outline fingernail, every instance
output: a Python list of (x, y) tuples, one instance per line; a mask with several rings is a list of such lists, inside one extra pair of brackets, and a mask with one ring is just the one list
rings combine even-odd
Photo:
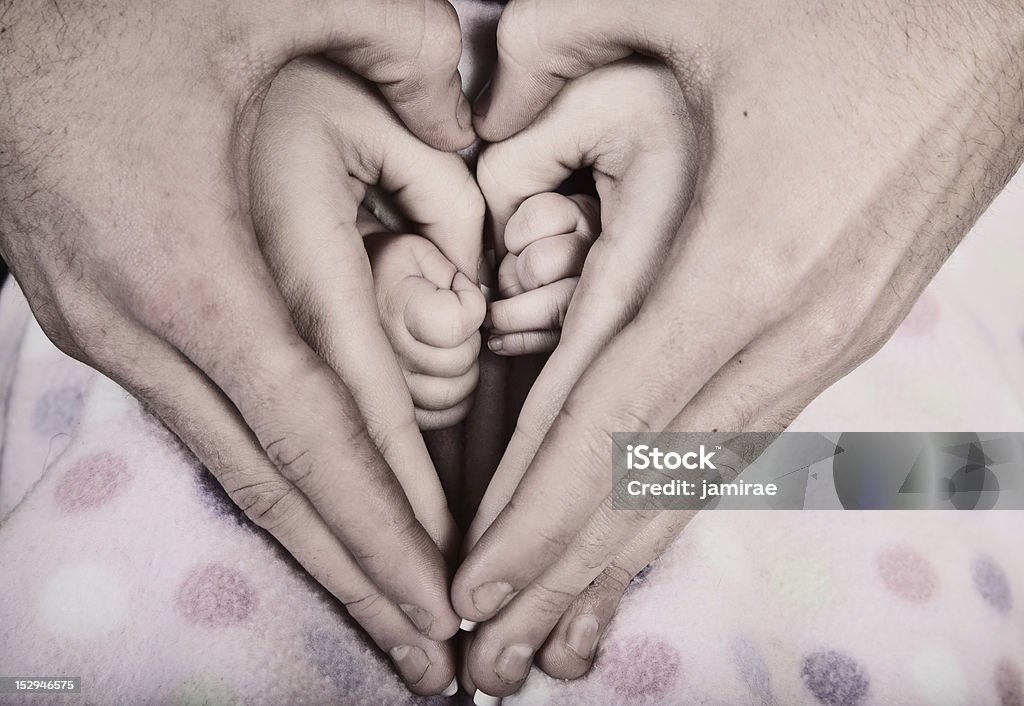
[(590, 660), (596, 647), (599, 628), (599, 623), (594, 616), (586, 614), (577, 616), (570, 622), (566, 636), (567, 647), (581, 659), (585, 661)]
[[(499, 610), (510, 600), (513, 588), (508, 582), (489, 582), (478, 587), (474, 591), (472, 597), (475, 607), (482, 613), (489, 616)], [(492, 344), (495, 339), (491, 339), (488, 343), (492, 350), (496, 350)], [(500, 345), (496, 348), (500, 351)]]
[[(499, 338), (489, 338), (488, 341), (488, 348), (493, 352), (500, 352), (503, 348), (503, 341)], [(489, 322), (485, 322), (485, 326), (489, 326)]]
[(433, 616), (427, 611), (417, 606), (410, 604), (399, 604), (402, 611), (406, 614), (421, 633), (427, 635), (433, 623)]
[(400, 645), (391, 649), (389, 653), (402, 679), (409, 684), (416, 684), (421, 680), (430, 666), (430, 662), (425, 652), (416, 646)]
[(531, 666), (534, 649), (528, 645), (521, 644), (507, 646), (497, 658), (494, 669), (497, 676), (504, 681), (513, 684), (519, 683), (526, 678)]
[(490, 81), (480, 93), (474, 102), (472, 111), (474, 116), (479, 119), (485, 119), (491, 106), (492, 94)]
[(475, 706), (498, 706), (502, 700), (500, 697), (493, 696), (477, 689), (472, 700)]
[(460, 624), (460, 630), (467, 632), (472, 632), (476, 630), (478, 623), (474, 621), (463, 619)]
[(441, 696), (450, 697), (454, 696), (458, 691), (459, 686), (458, 683), (457, 678), (453, 678), (451, 683), (441, 694)]

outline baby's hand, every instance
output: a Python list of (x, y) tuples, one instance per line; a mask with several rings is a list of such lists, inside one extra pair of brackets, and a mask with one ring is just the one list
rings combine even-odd
[(414, 402), (417, 422), (423, 430), (452, 427), (465, 417), (470, 407), (479, 372), (477, 361), (480, 347), (479, 329), (486, 315), (486, 302), (481, 290), (427, 239), (416, 235), (377, 234), (366, 239), (382, 323), (398, 357)]
[(528, 199), (518, 208), (506, 225), (504, 242), (508, 252), (499, 266), (498, 287), (502, 298), (490, 306), (490, 335), (487, 346), (499, 355), (520, 355), (550, 353), (558, 344), (562, 326), (591, 245), (600, 233), (600, 212), (597, 200), (588, 196), (565, 196), (553, 192), (539, 194)]

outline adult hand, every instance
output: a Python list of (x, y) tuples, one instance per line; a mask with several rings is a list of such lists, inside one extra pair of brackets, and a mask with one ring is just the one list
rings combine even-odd
[[(885, 0), (808, 5), (794, 0), (734, 3), (511, 0), (499, 25), (499, 64), (476, 124), (483, 138), (500, 142), (530, 123), (567, 81), (635, 52), (658, 58), (669, 66), (684, 94), (698, 133), (699, 179), (691, 207), (674, 235), (653, 285), (617, 274), (632, 260), (649, 260), (662, 243), (628, 226), (637, 214), (626, 200), (613, 209), (602, 199), (603, 232), (588, 259), (568, 316), (601, 297), (619, 313), (595, 321), (584, 342), (565, 354), (557, 372), (537, 382), (498, 474), (519, 481), (497, 518), (480, 517), (474, 535), (481, 536), (454, 578), (453, 601), (461, 617), (480, 622), (501, 613), (486, 635), (482, 626), (470, 651), (469, 668), (475, 687), (498, 697), (517, 690), (537, 652), (548, 673), (571, 678), (585, 672), (623, 586), (675, 536), (686, 516), (672, 512), (653, 517), (611, 509), (611, 432), (656, 430), (770, 430), (784, 428), (820, 391), (860, 363), (887, 339), (944, 259), (1020, 164), (1024, 147), (1024, 64), (1020, 63), (1024, 15), (1018, 3), (913, 5)], [(536, 150), (502, 181), (508, 184), (550, 166)], [(489, 202), (502, 187), (482, 180)], [(571, 345), (568, 319), (560, 348)], [(602, 240), (631, 245), (600, 248)]]
[[(308, 193), (322, 198), (307, 220), (287, 220), (287, 226), (318, 242), (325, 263), (334, 265), (324, 289), (344, 290), (329, 306), (292, 278), (279, 290), (259, 250), (249, 211), (249, 155), (261, 102), (278, 69), (295, 55), (324, 52), (376, 83), (415, 134), (438, 148), (468, 145), (472, 132), (456, 66), (460, 52), (460, 31), (453, 9), (443, 0), (196, 3), (179, 1), (135, 3), (3, 3), (0, 18), (0, 251), (21, 285), (42, 327), (58, 346), (121, 383), (176, 432), (211, 470), (253, 521), (270, 531), (316, 579), (335, 595), (391, 655), (411, 689), (434, 694), (448, 687), (455, 669), (449, 649), (426, 644), (450, 638), (459, 623), (448, 599), (449, 569), (438, 545), (452, 542), (451, 522), (439, 491), (407, 497), (392, 467), (410, 473), (432, 471), (409, 408), (385, 411), (386, 403), (369, 407), (363, 390), (376, 383), (387, 401), (404, 385), (390, 349), (383, 351), (368, 266), (345, 196), (308, 183)], [(445, 254), (475, 277), (483, 206), (479, 194), (459, 181), (416, 215), (446, 233)], [(456, 157), (423, 148), (406, 133), (399, 141), (422, 172)], [(341, 333), (366, 346), (357, 361)], [(276, 253), (275, 272), (287, 271), (287, 253)], [(294, 322), (288, 306), (302, 314)]]

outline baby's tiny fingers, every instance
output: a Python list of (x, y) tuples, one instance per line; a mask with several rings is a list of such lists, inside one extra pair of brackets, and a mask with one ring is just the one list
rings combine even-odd
[(471, 395), (475, 389), (479, 378), (479, 366), (474, 366), (471, 370), (461, 376), (453, 378), (443, 378), (411, 373), (406, 375), (406, 380), (416, 408), (428, 411), (443, 411), (457, 406)]
[(555, 330), (532, 331), (493, 335), (488, 340), (488, 347), (493, 353), (504, 356), (517, 356), (549, 354), (554, 351), (560, 341), (561, 329)]
[(428, 345), (440, 348), (455, 348), (475, 334), (482, 324), (486, 313), (486, 301), (480, 289), (462, 272), (454, 275), (450, 290), (436, 289), (427, 280), (423, 280), (422, 292), (413, 294), (407, 302), (404, 315), (404, 322), (411, 335), (417, 340)]
[(566, 196), (553, 192), (546, 192), (532, 196), (522, 203), (509, 219), (504, 232), (504, 244), (509, 252), (519, 254), (532, 243), (544, 238), (580, 231), (591, 236), (591, 242), (600, 230), (600, 208), (597, 200), (589, 196), (582, 195)]
[(502, 297), (509, 298), (522, 294), (526, 291), (519, 279), (517, 264), (518, 256), (513, 253), (508, 253), (501, 261), (498, 272), (498, 291)]
[(407, 332), (394, 344), (403, 369), (409, 373), (417, 373), (440, 378), (454, 378), (459, 377), (470, 371), (477, 363), (481, 346), (480, 336), (472, 336), (460, 345), (453, 348), (440, 348), (428, 345), (416, 340)]
[(584, 231), (576, 231), (571, 233), (544, 238), (534, 242), (525, 247), (515, 260), (515, 266), (518, 282), (523, 290), (532, 290), (567, 278), (581, 275), (588, 252), (596, 237), (594, 234)]
[(473, 405), (473, 398), (467, 398), (454, 407), (442, 411), (415, 409), (415, 416), (417, 423), (421, 430), (428, 431), (448, 429), (457, 425), (465, 419)]
[(563, 323), (579, 278), (569, 278), (532, 290), (511, 298), (492, 303), (490, 309), (490, 319), (492, 331), (498, 334), (539, 330), (560, 329)]

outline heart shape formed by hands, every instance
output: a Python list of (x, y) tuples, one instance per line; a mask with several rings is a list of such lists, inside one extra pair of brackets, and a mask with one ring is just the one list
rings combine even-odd
[[(348, 608), (418, 693), (451, 692), (456, 665), (451, 639), (461, 620), (486, 623), (473, 635), (462, 679), (489, 698), (516, 691), (534, 660), (554, 676), (578, 676), (588, 668), (626, 582), (676, 536), (688, 517), (612, 512), (608, 497), (610, 433), (621, 430), (781, 430), (817, 394), (880, 347), (953, 247), (1021, 163), (1019, 9), (1010, 4), (906, 6), (884, 0), (832, 3), (827, 14), (798, 0), (752, 3), (513, 0), (504, 8), (457, 1), (469, 48), (498, 58), (495, 68), (466, 76), (474, 87), (494, 76), (476, 106), (475, 131), (490, 143), (474, 175), (452, 150), (472, 141), (470, 109), (458, 74), (460, 18), (447, 1), (320, 0), (202, 4), (179, 0), (152, 5), (16, 3), (3, 13), (0, 248), (46, 333), (66, 352), (98, 368), (149, 405), (213, 472), (234, 500)], [(499, 467), (469, 531), (469, 552), (452, 578), (461, 543), (419, 426), (446, 426), (468, 412), (485, 298), (477, 289), (486, 204), (498, 262), (487, 344), (501, 358), (552, 351), (539, 376), (524, 357), (509, 362), (510, 377), (487, 379), (469, 421), (465, 487)], [(407, 216), (396, 236), (359, 208), (372, 183)], [(593, 168), (599, 201), (554, 192), (570, 171)], [(451, 451), (450, 433), (434, 454)], [(150, 43), (153, 26), (167, 41)]]

